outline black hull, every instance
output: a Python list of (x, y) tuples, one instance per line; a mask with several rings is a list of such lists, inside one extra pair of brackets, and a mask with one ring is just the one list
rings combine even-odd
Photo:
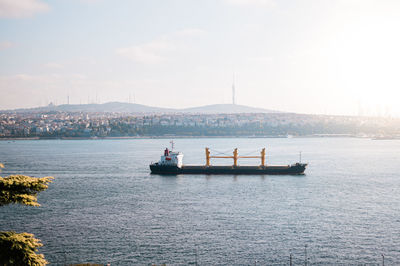
[(294, 175), (303, 174), (307, 165), (307, 164), (296, 163), (296, 164), (284, 166), (220, 166), (183, 166), (180, 168), (176, 166), (172, 166), (160, 165), (156, 163), (150, 165), (151, 173), (153, 174), (168, 175), (191, 174), (221, 175)]

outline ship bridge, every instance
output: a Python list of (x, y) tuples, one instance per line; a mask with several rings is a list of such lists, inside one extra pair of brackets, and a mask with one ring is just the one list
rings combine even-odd
[(170, 151), (167, 147), (164, 152), (164, 155), (162, 155), (158, 164), (162, 165), (171, 166), (176, 166), (180, 168), (182, 167), (183, 163), (183, 154), (180, 152), (176, 152)]

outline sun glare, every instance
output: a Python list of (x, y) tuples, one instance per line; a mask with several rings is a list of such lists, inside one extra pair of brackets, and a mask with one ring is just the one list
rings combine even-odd
[(332, 48), (336, 51), (332, 59), (337, 65), (338, 73), (338, 85), (344, 88), (350, 96), (357, 100), (365, 111), (372, 115), (400, 115), (400, 108), (397, 101), (400, 97), (400, 79), (398, 74), (400, 69), (400, 37), (397, 33), (400, 26), (400, 22), (398, 18), (380, 16), (372, 17), (368, 16), (350, 20), (346, 23), (343, 23), (344, 27), (334, 33), (336, 40)]

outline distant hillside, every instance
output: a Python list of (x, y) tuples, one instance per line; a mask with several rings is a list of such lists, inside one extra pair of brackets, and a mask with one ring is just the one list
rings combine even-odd
[(129, 113), (162, 113), (175, 112), (175, 109), (162, 108), (146, 106), (146, 105), (128, 103), (114, 102), (108, 102), (110, 103), (98, 104), (78, 104), (50, 105), (43, 107), (39, 107), (27, 109), (17, 109), (12, 111), (21, 112), (47, 112), (52, 111), (75, 112), (106, 112)]
[(221, 113), (280, 113), (279, 111), (269, 110), (268, 109), (256, 108), (248, 106), (233, 104), (212, 104), (214, 105), (209, 105), (198, 107), (188, 108), (180, 110), (180, 112), (191, 113), (202, 113), (206, 114)]
[(198, 113), (204, 114), (233, 113), (279, 113), (279, 111), (269, 110), (260, 108), (256, 108), (242, 105), (226, 104), (218, 104), (182, 109), (153, 107), (139, 104), (116, 102), (108, 102), (110, 103), (98, 104), (74, 104), (54, 105), (50, 105), (42, 107), (31, 108), (11, 110), (6, 111), (21, 112), (48, 112), (52, 111), (73, 112), (103, 112), (126, 113)]

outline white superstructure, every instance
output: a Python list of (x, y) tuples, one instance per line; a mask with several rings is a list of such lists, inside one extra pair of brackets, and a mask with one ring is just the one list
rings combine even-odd
[(169, 165), (173, 166), (182, 167), (183, 161), (183, 154), (180, 152), (174, 152), (170, 151), (167, 149), (165, 149), (163, 157), (162, 155), (158, 164), (161, 165)]

